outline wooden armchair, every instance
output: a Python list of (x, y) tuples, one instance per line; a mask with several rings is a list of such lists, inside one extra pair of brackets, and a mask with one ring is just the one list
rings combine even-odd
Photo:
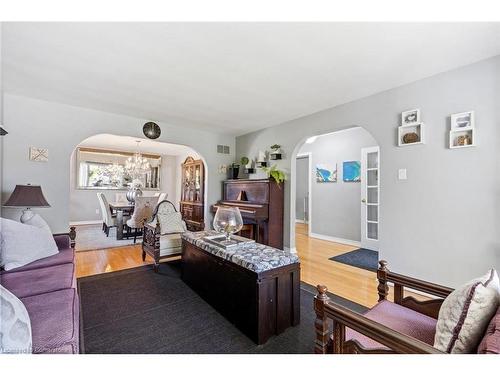
[[(453, 289), (394, 273), (388, 270), (386, 261), (381, 260), (377, 271), (379, 303), (363, 315), (355, 312), (330, 301), (327, 295), (327, 286), (317, 285), (318, 293), (314, 300), (314, 308), (316, 313), (315, 328), (316, 333), (315, 348), (315, 353), (355, 354), (360, 353), (366, 354), (401, 353), (413, 354), (422, 353), (431, 353), (444, 354), (432, 346), (436, 320), (443, 300)], [(438, 298), (423, 301), (419, 301), (411, 296), (404, 297), (405, 287), (430, 294)], [(394, 303), (387, 300), (389, 289), (388, 283), (394, 283)], [(331, 331), (329, 321), (334, 323)]]
[[(180, 219), (180, 214), (178, 214), (173, 203), (167, 200), (162, 200), (157, 206), (152, 216), (152, 220), (144, 224), (142, 248), (142, 260), (144, 261), (147, 254), (154, 259), (154, 271), (158, 273), (159, 263), (161, 259), (169, 258), (179, 256), (182, 251), (182, 246), (181, 233), (187, 230), (185, 222)], [(169, 221), (162, 219), (176, 213), (179, 217), (176, 230), (167, 230), (170, 228), (162, 228), (161, 222)]]

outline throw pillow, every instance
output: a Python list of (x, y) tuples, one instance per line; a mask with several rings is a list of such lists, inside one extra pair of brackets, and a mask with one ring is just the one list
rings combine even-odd
[(10, 353), (15, 354), (28, 353), (32, 353), (32, 336), (30, 319), (26, 308), (20, 300), (9, 291), (0, 285), (0, 353)]
[(456, 289), (444, 300), (440, 310), (436, 327), (434, 347), (442, 351), (449, 353), (471, 353), (476, 349), (488, 324), (495, 313), (498, 306), (500, 295), (500, 284), (497, 272), (493, 268), (487, 274), (480, 278), (473, 280), (461, 287)]
[(51, 230), (49, 226), (45, 220), (38, 214), (34, 214), (30, 220), (24, 222), (24, 224), (31, 225), (37, 227), (41, 229), (44, 229), (51, 233)]
[(162, 235), (165, 234), (180, 233), (185, 232), (185, 225), (182, 219), (181, 213), (177, 212), (173, 212), (169, 213), (159, 214), (157, 216), (159, 221)]
[(59, 252), (55, 241), (52, 235), (49, 231), (30, 225), (23, 224), (9, 219), (0, 218), (0, 224), (1, 228), (0, 235), (0, 246), (1, 250), (0, 259), (0, 265), (9, 270), (23, 266), (39, 259), (54, 255)]

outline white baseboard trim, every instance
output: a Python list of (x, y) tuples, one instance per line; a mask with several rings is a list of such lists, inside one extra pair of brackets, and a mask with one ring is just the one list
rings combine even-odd
[(300, 219), (296, 219), (295, 222), (298, 223), (307, 224), (307, 221)]
[(353, 246), (360, 247), (361, 247), (361, 242), (359, 241), (354, 241), (352, 240), (335, 237), (330, 236), (311, 232), (309, 235), (310, 237), (322, 240), (326, 240), (327, 241), (340, 243)]
[(291, 247), (293, 248), (288, 247), (284, 247), (285, 252), (286, 251), (289, 251), (291, 253), (297, 253), (297, 251), (296, 247)]
[(70, 222), (69, 224), (70, 226), (87, 225), (98, 224), (102, 223), (102, 220), (93, 220), (91, 221), (80, 221)]

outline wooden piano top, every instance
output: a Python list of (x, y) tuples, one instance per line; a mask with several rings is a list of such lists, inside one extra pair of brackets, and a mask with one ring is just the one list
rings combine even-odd
[(246, 200), (240, 202), (247, 204), (268, 204), (270, 199), (270, 181), (267, 179), (258, 179), (254, 180), (246, 179), (237, 179), (235, 180), (227, 180), (223, 182), (223, 201), (238, 201), (238, 197), (242, 191), (244, 192)]

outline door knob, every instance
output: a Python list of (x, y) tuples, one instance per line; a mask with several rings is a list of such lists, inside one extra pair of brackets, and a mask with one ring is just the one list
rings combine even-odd
[(361, 201), (362, 203), (366, 203), (366, 199), (364, 197)]

